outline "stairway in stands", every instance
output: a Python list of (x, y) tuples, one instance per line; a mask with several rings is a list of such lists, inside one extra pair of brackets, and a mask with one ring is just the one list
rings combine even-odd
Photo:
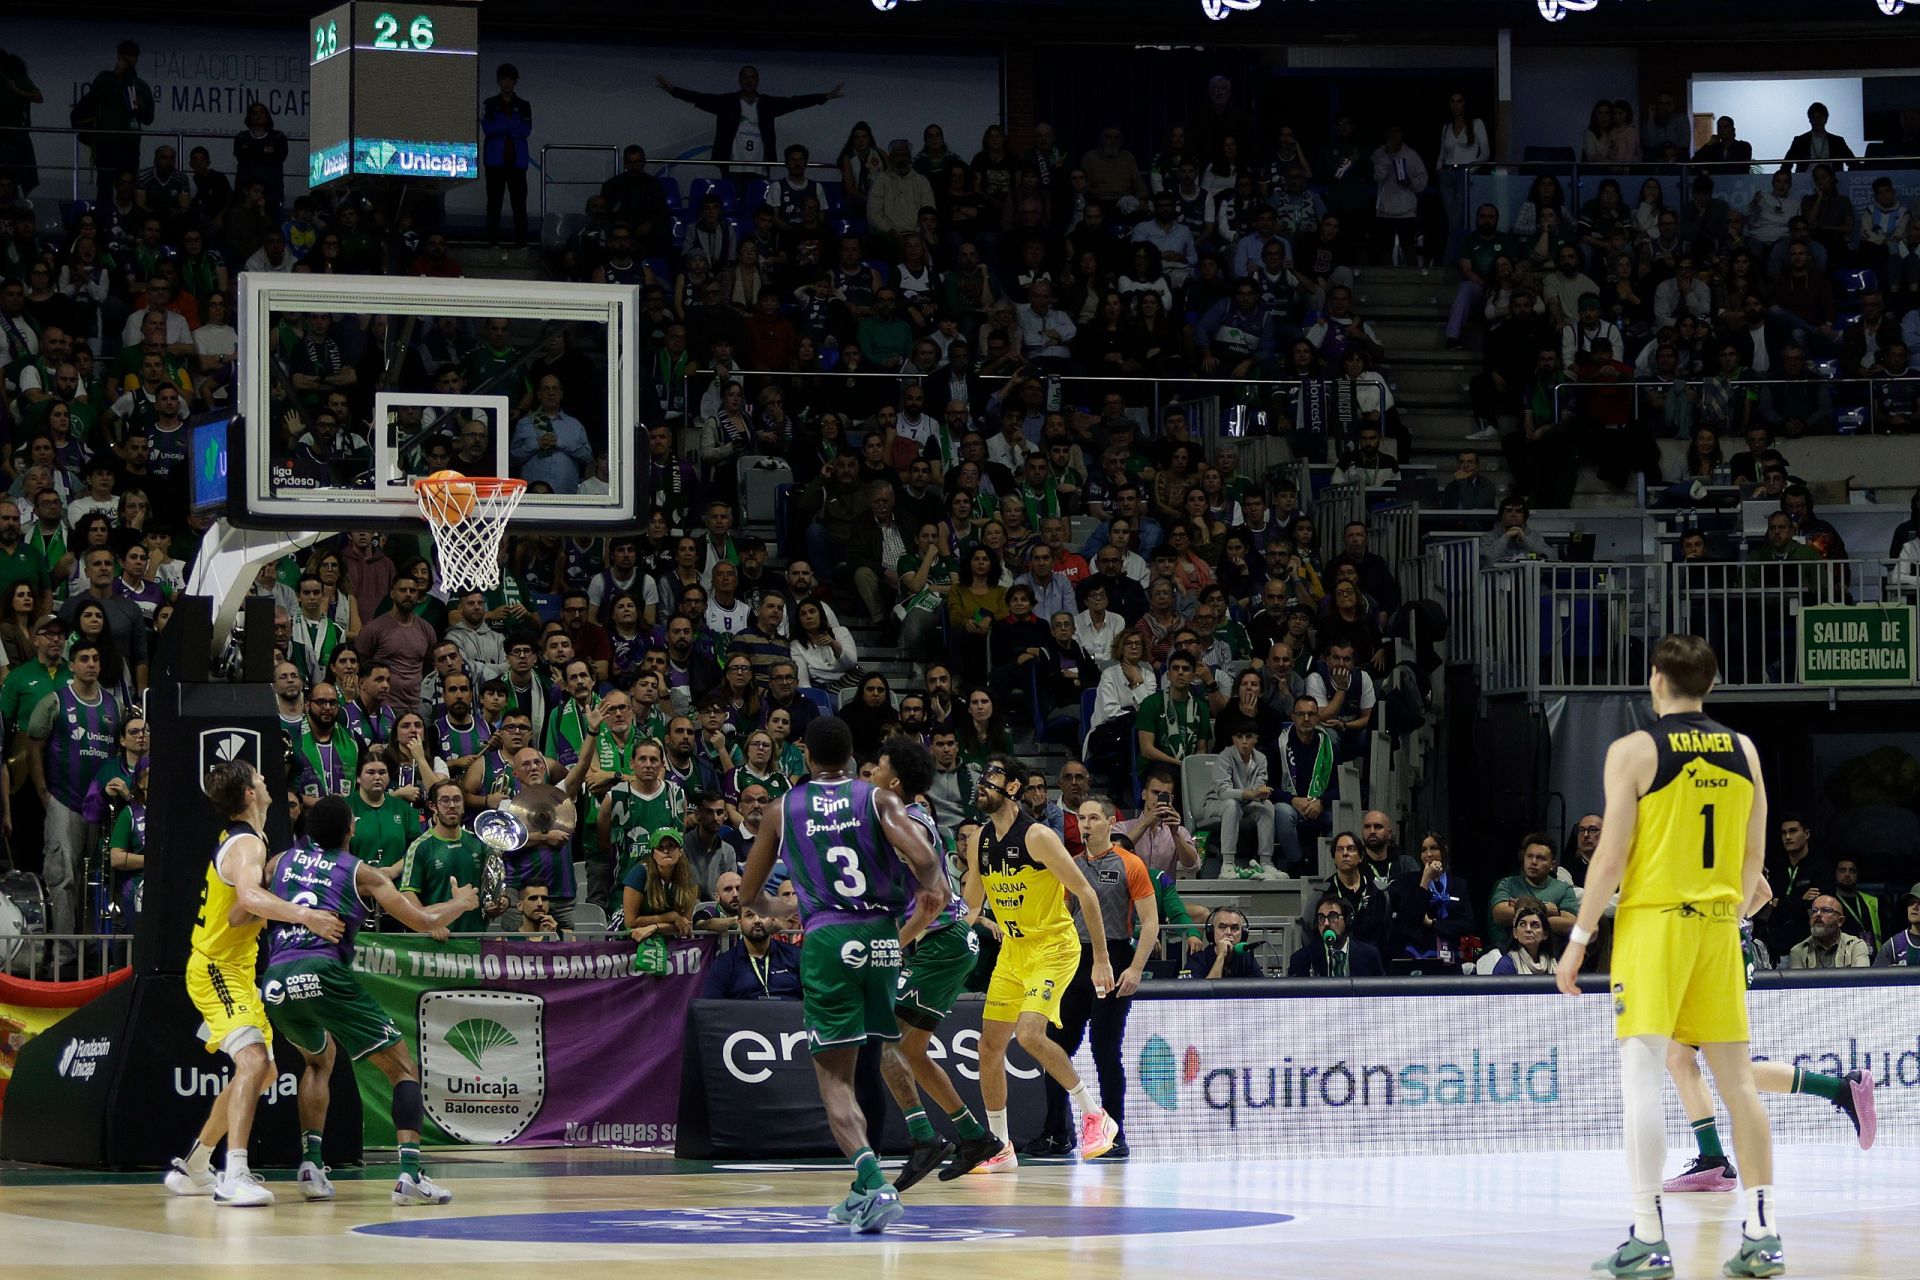
[[(1480, 452), (1482, 471), (1504, 489), (1509, 477), (1498, 439), (1468, 441), (1474, 425), (1468, 383), (1480, 367), (1483, 326), (1476, 321), (1465, 330), (1466, 349), (1451, 352), (1445, 345), (1445, 327), (1458, 280), (1456, 268), (1450, 267), (1373, 267), (1355, 270), (1355, 312), (1372, 324), (1387, 353), (1387, 369), (1397, 405), (1415, 441), (1412, 457), (1400, 461), (1432, 465), (1442, 486), (1452, 477), (1458, 449), (1470, 445)], [(1634, 492), (1615, 493), (1596, 478), (1590, 466), (1582, 466), (1572, 502), (1574, 508), (1636, 507)]]

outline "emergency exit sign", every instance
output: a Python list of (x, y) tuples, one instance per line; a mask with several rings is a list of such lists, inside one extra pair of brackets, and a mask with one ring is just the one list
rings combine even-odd
[(1863, 686), (1915, 684), (1915, 607), (1911, 605), (1862, 604), (1808, 606), (1800, 612), (1800, 669), (1802, 682), (1811, 685)]

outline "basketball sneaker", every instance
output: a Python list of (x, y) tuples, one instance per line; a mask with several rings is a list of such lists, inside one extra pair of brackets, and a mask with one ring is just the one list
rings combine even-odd
[(171, 1170), (165, 1175), (164, 1184), (171, 1194), (184, 1197), (212, 1197), (218, 1180), (211, 1168), (197, 1173), (191, 1170), (182, 1158), (173, 1158)]
[(328, 1176), (330, 1169), (307, 1161), (300, 1164), (297, 1176), (297, 1184), (304, 1198), (310, 1201), (334, 1199), (336, 1189)]
[(1869, 1070), (1861, 1069), (1850, 1072), (1845, 1078), (1848, 1086), (1834, 1104), (1847, 1115), (1855, 1127), (1859, 1144), (1862, 1149), (1869, 1149), (1874, 1145), (1877, 1129), (1877, 1122), (1873, 1075)]
[(940, 1138), (930, 1142), (913, 1142), (908, 1160), (893, 1183), (896, 1192), (904, 1192), (944, 1164), (954, 1153), (956, 1149), (953, 1144)]
[(264, 1207), (274, 1204), (274, 1194), (265, 1186), (263, 1177), (257, 1173), (249, 1172), (240, 1176), (230, 1178), (223, 1175), (217, 1181), (212, 1194), (216, 1205), (232, 1207)]
[(998, 1139), (987, 1133), (973, 1139), (962, 1139), (951, 1161), (941, 1172), (939, 1176), (942, 1181), (953, 1180), (974, 1171), (982, 1163), (1000, 1156), (1004, 1148)]
[(855, 1194), (848, 1203), (852, 1213), (848, 1226), (856, 1234), (879, 1234), (904, 1215), (905, 1210), (895, 1189), (891, 1186), (883, 1186), (875, 1191)]
[(1627, 1239), (1609, 1256), (1593, 1263), (1590, 1270), (1594, 1274), (1639, 1280), (1672, 1280), (1675, 1274), (1670, 1248), (1665, 1240), (1649, 1243), (1640, 1240), (1630, 1232)]
[(852, 1222), (856, 1206), (862, 1193), (856, 1190), (851, 1190), (845, 1200), (829, 1208), (827, 1217), (830, 1222), (841, 1225), (847, 1225)]
[(1785, 1274), (1784, 1255), (1780, 1239), (1777, 1235), (1769, 1235), (1757, 1240), (1742, 1235), (1740, 1251), (1723, 1265), (1723, 1275), (1730, 1277), (1746, 1278), (1761, 1277), (1775, 1277)]
[(1087, 1112), (1080, 1120), (1079, 1156), (1082, 1161), (1091, 1161), (1097, 1159), (1111, 1149), (1119, 1133), (1119, 1126), (1104, 1109)]
[(392, 1202), (397, 1205), (442, 1205), (452, 1202), (452, 1191), (440, 1188), (423, 1173), (416, 1176), (403, 1173), (397, 1179), (391, 1194)]
[(1017, 1173), (1019, 1166), (1018, 1155), (1010, 1142), (1002, 1145), (997, 1154), (972, 1166), (967, 1172), (974, 1175), (1009, 1173)]
[(1682, 1172), (1662, 1184), (1662, 1192), (1733, 1192), (1739, 1188), (1735, 1168), (1726, 1157), (1709, 1157), (1697, 1156)]

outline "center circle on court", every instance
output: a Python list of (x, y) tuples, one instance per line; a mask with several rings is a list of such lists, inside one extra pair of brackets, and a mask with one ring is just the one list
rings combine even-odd
[(911, 1207), (906, 1218), (879, 1235), (859, 1236), (828, 1220), (824, 1207), (694, 1208), (571, 1211), (449, 1218), (437, 1217), (354, 1227), (356, 1233), (395, 1238), (553, 1244), (712, 1244), (717, 1246), (882, 1240), (894, 1243), (1144, 1235), (1245, 1229), (1289, 1223), (1292, 1215), (1249, 1211), (1168, 1207), (1000, 1205), (920, 1205)]

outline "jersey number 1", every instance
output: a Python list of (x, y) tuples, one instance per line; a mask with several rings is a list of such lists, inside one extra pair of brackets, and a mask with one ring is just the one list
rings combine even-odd
[(833, 890), (844, 898), (861, 898), (867, 889), (867, 880), (858, 862), (859, 855), (854, 848), (846, 846), (835, 846), (828, 849), (826, 855), (829, 862), (839, 869), (841, 875), (832, 885)]
[(1707, 802), (1701, 810), (1704, 827), (1702, 856), (1704, 869), (1713, 869), (1715, 865), (1715, 805)]

